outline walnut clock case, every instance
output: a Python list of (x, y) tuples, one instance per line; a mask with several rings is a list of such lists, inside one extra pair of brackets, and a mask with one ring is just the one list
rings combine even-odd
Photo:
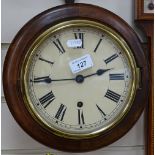
[(69, 4), (56, 7), (48, 10), (38, 15), (29, 21), (18, 33), (12, 42), (7, 54), (4, 65), (3, 80), (4, 91), (7, 103), (10, 110), (15, 119), (26, 132), (35, 139), (43, 144), (56, 149), (72, 152), (81, 152), (93, 150), (108, 145), (122, 137), (136, 122), (143, 110), (148, 100), (148, 67), (146, 58), (142, 49), (141, 43), (135, 33), (129, 25), (119, 17), (111, 12), (102, 8), (96, 6), (83, 4)]

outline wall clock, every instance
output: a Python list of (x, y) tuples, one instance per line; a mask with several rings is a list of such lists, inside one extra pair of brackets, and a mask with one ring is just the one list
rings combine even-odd
[(5, 97), (9, 108), (15, 119), (28, 134), (43, 144), (56, 149), (73, 152), (90, 151), (110, 144), (124, 135), (132, 127), (139, 117), (147, 102), (148, 82), (148, 68), (147, 61), (138, 38), (130, 26), (118, 16), (107, 10), (96, 6), (84, 4), (69, 4), (56, 7), (48, 10), (38, 15), (29, 21), (18, 33), (14, 39), (8, 51), (4, 66), (3, 81)]
[(136, 11), (136, 19), (139, 20), (153, 20), (154, 16), (154, 0), (137, 0), (135, 1)]
[(149, 97), (149, 103), (147, 107), (146, 108), (146, 139), (146, 153), (149, 155), (153, 155), (154, 153), (154, 140), (153, 136), (154, 130), (154, 110), (153, 112), (154, 106), (154, 89), (153, 85), (154, 81), (154, 0), (137, 0), (135, 1), (136, 7), (135, 13), (136, 11), (135, 21), (138, 27), (143, 31), (147, 38), (146, 55), (148, 56), (149, 60), (149, 67), (150, 65), (149, 72), (150, 76), (149, 85), (150, 90)]

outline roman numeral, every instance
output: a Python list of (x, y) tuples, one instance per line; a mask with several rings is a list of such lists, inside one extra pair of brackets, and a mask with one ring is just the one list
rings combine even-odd
[(55, 39), (57, 40), (53, 41), (54, 44), (57, 48), (61, 54), (65, 53), (65, 50), (61, 43), (59, 39)]
[(60, 120), (61, 122), (63, 120), (67, 107), (65, 105), (61, 104), (55, 116), (55, 118)]
[(100, 110), (102, 109), (96, 104), (96, 105), (98, 109), (104, 117), (105, 116), (107, 115), (102, 111), (104, 110)]
[[(96, 104), (97, 108), (103, 117), (107, 116), (106, 115), (100, 107)], [(103, 119), (108, 120), (106, 118)]]
[(102, 39), (101, 37), (97, 44), (94, 50), (94, 52), (96, 52), (100, 44), (103, 39), (104, 36), (102, 34)]
[[(82, 109), (78, 109), (78, 124), (81, 125), (86, 124), (85, 123), (84, 119), (83, 110)], [(81, 126), (81, 127), (82, 127), (83, 126)]]
[(55, 63), (48, 60), (44, 59), (40, 57), (39, 56), (39, 60), (46, 62), (53, 65)]
[(118, 94), (110, 90), (106, 90), (108, 91), (106, 92), (105, 97), (106, 97), (111, 100), (117, 103), (119, 100), (121, 96), (121, 95)]
[(48, 93), (39, 99), (40, 103), (44, 106), (45, 109), (55, 98), (54, 93), (53, 95), (52, 91)]
[(76, 32), (78, 33), (74, 33), (75, 39), (81, 39), (82, 43), (81, 47), (76, 47), (79, 48), (84, 48), (84, 33), (80, 33)]
[(124, 73), (120, 73), (122, 74), (109, 74), (110, 81), (111, 80), (124, 80)]
[(118, 55), (116, 54), (114, 54), (108, 58), (105, 60), (104, 60), (106, 64), (110, 63), (110, 62), (118, 57)]

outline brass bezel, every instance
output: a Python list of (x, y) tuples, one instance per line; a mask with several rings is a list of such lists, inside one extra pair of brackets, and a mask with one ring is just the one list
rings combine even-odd
[[(132, 105), (133, 101), (135, 97), (137, 86), (138, 88), (139, 80), (139, 75), (137, 71), (137, 68), (135, 60), (131, 50), (125, 40), (116, 32), (111, 28), (103, 24), (94, 21), (86, 20), (80, 19), (82, 20), (71, 20), (60, 23), (55, 25), (48, 29), (44, 32), (33, 42), (26, 55), (22, 66), (21, 77), (21, 79), (22, 91), (25, 104), (28, 110), (35, 120), (42, 126), (54, 134), (59, 136), (71, 139), (85, 139), (95, 137), (111, 129), (119, 123), (126, 115), (130, 109)], [(133, 78), (133, 82), (131, 87), (131, 91), (130, 95), (128, 99), (128, 102), (121, 114), (115, 120), (115, 121), (108, 125), (108, 126), (91, 133), (77, 134), (69, 133), (61, 131), (51, 126), (45, 121), (42, 119), (40, 115), (36, 112), (34, 107), (29, 97), (28, 93), (27, 82), (27, 78), (28, 66), (30, 62), (30, 58), (31, 56), (34, 52), (37, 47), (51, 34), (63, 29), (70, 27), (74, 27), (76, 26), (82, 27), (86, 26), (98, 29), (107, 33), (114, 40), (119, 44), (124, 51), (129, 61), (132, 71)]]

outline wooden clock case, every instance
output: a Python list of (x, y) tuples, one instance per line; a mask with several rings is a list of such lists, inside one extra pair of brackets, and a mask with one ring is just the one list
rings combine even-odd
[[(149, 155), (154, 155), (154, 134), (153, 136), (154, 128), (154, 13), (145, 13), (144, 10), (144, 0), (136, 0), (135, 3), (135, 22), (137, 25), (142, 31), (146, 35), (147, 39), (147, 44), (144, 44), (145, 53), (146, 57), (148, 57), (150, 78), (149, 83), (149, 100), (147, 105), (145, 109), (145, 130), (146, 154)], [(154, 11), (155, 10), (151, 11), (154, 12)]]
[[(148, 65), (147, 60), (145, 56), (140, 42), (138, 38), (135, 33), (128, 24), (121, 19), (121, 18), (107, 10), (96, 6), (83, 4), (69, 4), (56, 7), (43, 12), (32, 19), (20, 30), (12, 42), (7, 54), (4, 65), (3, 80), (4, 91), (7, 103), (10, 110), (15, 119), (26, 132), (35, 139), (47, 146), (57, 149), (65, 151), (74, 152), (81, 152), (93, 150), (104, 146), (108, 145), (117, 140), (125, 134), (135, 123), (139, 117), (143, 110), (148, 100), (148, 94), (147, 96), (148, 88)], [(37, 123), (32, 116), (31, 116), (24, 103), (23, 97), (22, 97), (20, 81), (21, 67), (25, 56), (32, 43), (39, 35), (52, 26), (63, 21), (70, 20), (72, 19), (83, 19), (92, 20), (97, 22), (102, 23), (110, 27), (119, 33), (129, 45), (131, 49), (136, 60), (137, 65), (141, 71), (141, 75), (140, 86), (137, 90), (136, 96), (133, 105), (125, 117), (119, 124), (112, 129), (98, 136), (91, 139), (67, 139), (64, 137), (60, 137), (50, 132)]]

